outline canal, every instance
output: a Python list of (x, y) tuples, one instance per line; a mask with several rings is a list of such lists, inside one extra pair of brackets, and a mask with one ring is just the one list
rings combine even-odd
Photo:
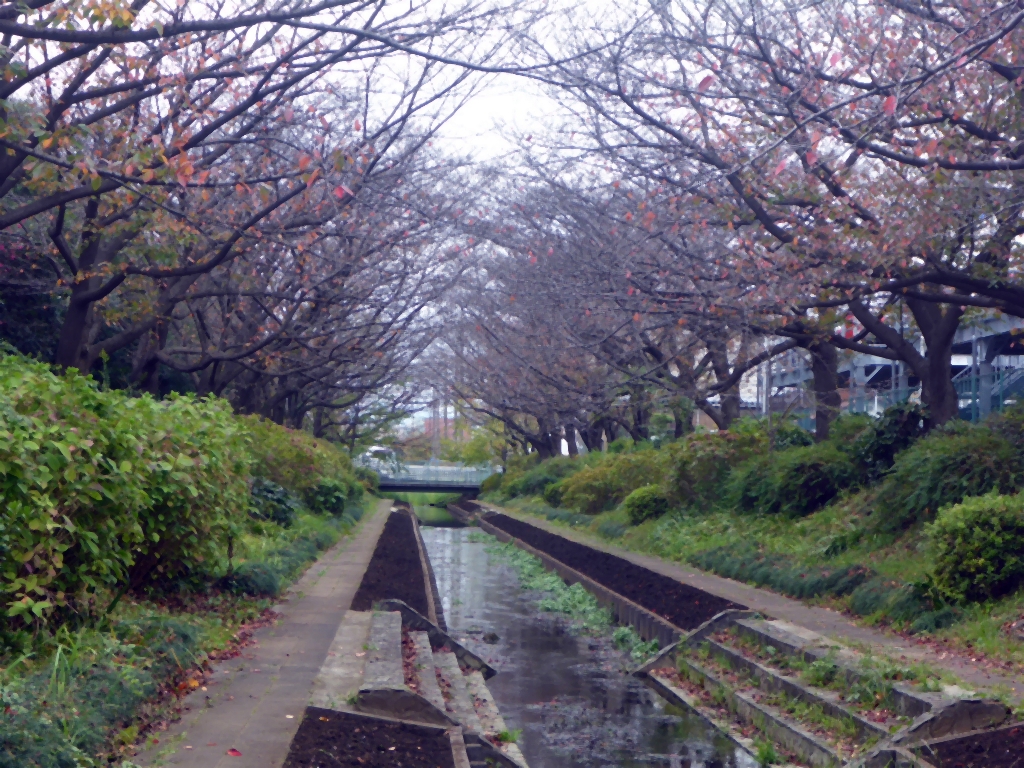
[(609, 635), (589, 636), (574, 630), (566, 618), (537, 610), (540, 594), (521, 590), (515, 569), (487, 553), (487, 537), (476, 529), (422, 526), (422, 533), (431, 560), (450, 633), (499, 671), (487, 684), (510, 730), (521, 730), (517, 740), (531, 768), (587, 768), (657, 766), (676, 768), (757, 768), (750, 756), (738, 752), (702, 718), (667, 704), (639, 679), (627, 674), (631, 659), (613, 644)]

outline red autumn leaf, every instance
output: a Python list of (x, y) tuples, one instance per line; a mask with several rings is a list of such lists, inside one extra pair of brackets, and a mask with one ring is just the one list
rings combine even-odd
[(807, 162), (812, 166), (816, 164), (818, 160), (818, 155), (813, 151), (809, 151), (806, 155)]
[(305, 171), (309, 166), (311, 162), (312, 158), (308, 155), (305, 154), (300, 157), (299, 162), (299, 167), (300, 171)]
[(893, 95), (889, 95), (885, 100), (883, 104), (883, 110), (886, 115), (894, 115), (896, 108), (896, 97)]
[(242, 752), (234, 748), (230, 748), (232, 749), (227, 750), (226, 754), (230, 756), (237, 757), (242, 756)]
[(359, 131), (363, 128), (362, 127), (360, 120), (356, 119), (353, 126), (355, 131)]
[(777, 175), (783, 171), (787, 163), (787, 160), (783, 160), (778, 163), (779, 164), (775, 167), (773, 175), (777, 176)]
[(838, 63), (841, 57), (839, 53), (835, 51), (832, 55), (830, 59), (830, 63), (833, 67)]
[(715, 79), (714, 75), (707, 75), (698, 85), (698, 89), (700, 92), (704, 92), (711, 86)]
[(346, 194), (354, 197), (354, 193), (351, 189), (344, 185), (339, 185), (334, 189), (334, 193), (339, 199), (343, 198)]
[(641, 321), (641, 317), (640, 313), (636, 312), (638, 313), (634, 313), (633, 318), (634, 322), (640, 323), (639, 322)]

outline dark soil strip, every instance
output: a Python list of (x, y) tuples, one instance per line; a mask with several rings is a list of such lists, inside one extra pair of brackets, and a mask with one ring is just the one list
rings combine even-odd
[(946, 739), (938, 743), (915, 750), (926, 760), (939, 768), (1024, 768), (1024, 723), (987, 732), (982, 732), (959, 738)]
[(292, 742), (283, 768), (444, 768), (455, 768), (450, 741), (444, 729), (413, 725), (312, 707), (308, 707), (302, 722)]
[(723, 610), (745, 608), (739, 605), (684, 584), (618, 557), (575, 542), (502, 514), (495, 513), (484, 516), (486, 521), (592, 579), (596, 582), (656, 614), (684, 631), (692, 630)]
[(351, 610), (362, 611), (372, 610), (374, 604), (384, 599), (399, 599), (424, 616), (428, 615), (427, 593), (411, 514), (406, 512), (393, 512), (389, 517), (379, 539), (371, 560), (351, 604)]

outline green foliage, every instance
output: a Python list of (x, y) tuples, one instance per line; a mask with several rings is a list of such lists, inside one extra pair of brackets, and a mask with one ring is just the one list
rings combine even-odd
[(380, 479), (379, 474), (375, 471), (366, 467), (359, 466), (353, 468), (353, 473), (356, 479), (362, 484), (365, 489), (375, 494), (379, 492)]
[(790, 596), (804, 599), (829, 595), (839, 597), (852, 592), (873, 574), (863, 566), (855, 565), (838, 568), (827, 568), (815, 566), (799, 566), (783, 556), (761, 552), (749, 547), (738, 546), (734, 547), (722, 547), (696, 554), (690, 558), (690, 562), (699, 567), (727, 577), (761, 586), (766, 586)]
[(814, 435), (797, 424), (787, 419), (777, 422), (773, 421), (769, 427), (771, 434), (771, 443), (775, 450), (784, 450), (791, 448), (809, 446), (814, 444)]
[(253, 474), (267, 478), (286, 488), (301, 497), (327, 479), (335, 480), (354, 477), (354, 470), (348, 457), (328, 441), (316, 438), (304, 431), (288, 429), (256, 416), (248, 416), (241, 420), (251, 439), (251, 450), (254, 461)]
[(926, 527), (933, 558), (933, 583), (942, 595), (953, 601), (980, 601), (1000, 596), (1018, 588), (1024, 579), (1024, 499), (1021, 495), (1001, 496), (994, 491), (983, 496), (967, 498), (960, 503), (942, 509), (933, 524)]
[(354, 486), (363, 487), (358, 483), (352, 483), (332, 478), (326, 478), (314, 487), (308, 490), (306, 496), (307, 503), (311, 510), (319, 514), (338, 516), (344, 513), (346, 504)]
[[(869, 482), (876, 482), (893, 465), (896, 456), (924, 435), (926, 411), (920, 404), (902, 403), (887, 408), (879, 419), (870, 421), (868, 427), (862, 431), (853, 442), (853, 455), (862, 468)], [(839, 439), (833, 438), (840, 445)]]
[(61, 629), (52, 640), (48, 662), (19, 677), (0, 679), (0, 768), (35, 766), (42, 768), (78, 768), (101, 763), (94, 757), (102, 752), (111, 735), (124, 727), (143, 703), (154, 696), (162, 683), (195, 664), (199, 654), (200, 632), (195, 623), (167, 616), (153, 615), (115, 622), (108, 632), (73, 633)]
[(1024, 477), (1020, 455), (1008, 440), (985, 426), (957, 423), (929, 434), (898, 455), (892, 468), (880, 486), (877, 501), (876, 523), (879, 528), (891, 530), (906, 527), (937, 512), (942, 507), (960, 502), (967, 497), (983, 495), (995, 489), (1005, 493), (1012, 493), (1020, 488)]
[(271, 481), (258, 477), (253, 479), (251, 491), (253, 500), (253, 504), (250, 510), (250, 514), (254, 519), (271, 521), (285, 527), (290, 527), (302, 509), (301, 502), (292, 494), (281, 486)]
[(618, 649), (629, 653), (633, 663), (643, 663), (660, 651), (659, 642), (656, 638), (645, 642), (632, 626), (618, 626), (612, 634), (612, 641)]
[(604, 520), (597, 526), (597, 533), (602, 536), (611, 539), (620, 538), (626, 533), (626, 526), (622, 523), (610, 520)]
[(663, 451), (640, 450), (632, 452), (606, 455), (600, 463), (580, 470), (561, 482), (562, 504), (583, 514), (597, 514), (620, 503), (633, 491), (641, 486), (661, 483), (666, 473), (666, 455)]
[(160, 403), (147, 396), (132, 398), (119, 391), (101, 392), (92, 381), (73, 372), (58, 377), (44, 365), (13, 356), (0, 357), (0, 481), (5, 510), (0, 522), (0, 603), (8, 615), (22, 622), (38, 622), (83, 609), (89, 593), (127, 583), (138, 586), (174, 580), (221, 558), (227, 537), (250, 502), (247, 479), (249, 459), (244, 429), (224, 401), (176, 397)]
[(496, 472), (489, 476), (481, 483), (480, 490), (481, 495), (493, 493), (501, 489), (505, 475), (501, 472)]
[(521, 496), (543, 495), (548, 487), (579, 470), (583, 465), (575, 459), (568, 457), (555, 457), (538, 464), (517, 477), (511, 479), (503, 484), (504, 495), (509, 498)]
[(720, 497), (722, 485), (732, 468), (747, 459), (765, 452), (768, 447), (768, 438), (762, 424), (752, 419), (741, 419), (734, 423), (731, 429), (712, 433), (708, 432), (694, 433), (675, 443), (670, 444), (663, 449), (667, 463), (666, 486), (673, 503), (701, 507), (711, 506)]
[(518, 572), (521, 588), (546, 593), (538, 605), (540, 610), (561, 613), (571, 620), (577, 629), (588, 632), (603, 631), (611, 625), (612, 619), (608, 609), (601, 607), (596, 598), (579, 583), (568, 587), (557, 574), (547, 571), (540, 560), (510, 543), (504, 544), (495, 543), (487, 548), (488, 554), (509, 563)]
[(644, 521), (662, 516), (669, 511), (669, 500), (658, 485), (647, 485), (636, 489), (629, 494), (623, 502), (623, 507), (628, 515), (630, 522), (634, 525), (638, 525)]
[(727, 483), (727, 495), (740, 510), (801, 517), (817, 510), (835, 498), (839, 492), (855, 483), (858, 473), (851, 457), (830, 442), (793, 448), (749, 459), (734, 470)]
[[(275, 540), (267, 536), (268, 532), (264, 531), (251, 546), (247, 556), (222, 581), (224, 588), (238, 595), (274, 597), (280, 594), (282, 588), (302, 572), (308, 564), (317, 558), (320, 552), (334, 545), (343, 533), (352, 527), (358, 518), (352, 516), (350, 511), (342, 516), (328, 519), (316, 518), (310, 515), (300, 515), (296, 524), (286, 533), (280, 532)], [(268, 539), (273, 542), (268, 547)]]

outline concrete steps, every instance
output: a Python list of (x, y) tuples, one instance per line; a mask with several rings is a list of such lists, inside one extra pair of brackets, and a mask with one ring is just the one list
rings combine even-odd
[(921, 756), (930, 741), (1001, 724), (1009, 714), (1003, 703), (974, 697), (965, 691), (943, 689), (938, 679), (907, 680), (916, 673), (878, 662), (802, 628), (737, 611), (720, 614), (636, 671), (667, 699), (698, 712), (754, 757), (770, 746), (794, 764), (824, 768), (832, 766), (927, 768), (930, 764)]
[[(405, 622), (408, 607), (402, 604), (403, 610), (363, 612), (348, 611), (316, 681), (311, 704), (339, 711), (350, 711), (423, 724), (448, 726), (457, 768), (483, 768), (488, 765), (502, 765), (508, 768), (528, 768), (516, 744), (501, 743), (500, 735), (507, 735), (507, 728), (486, 686), (485, 676), (494, 673), (492, 669), (452, 640), (443, 630), (414, 612)], [(408, 639), (403, 650), (403, 631)]]

